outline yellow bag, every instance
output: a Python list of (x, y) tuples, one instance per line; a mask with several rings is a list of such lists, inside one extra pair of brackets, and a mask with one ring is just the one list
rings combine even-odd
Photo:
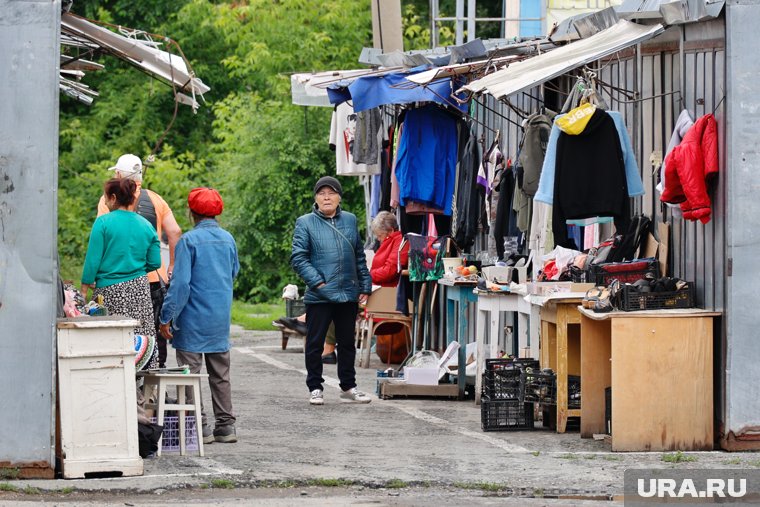
[(589, 103), (585, 103), (580, 105), (558, 119), (556, 121), (557, 126), (564, 132), (569, 135), (577, 135), (583, 132), (590, 119), (596, 110), (596, 106)]

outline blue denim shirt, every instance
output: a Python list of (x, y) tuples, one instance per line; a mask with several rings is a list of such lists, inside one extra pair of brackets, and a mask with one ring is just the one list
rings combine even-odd
[(171, 321), (174, 337), (171, 341), (174, 348), (193, 353), (216, 353), (229, 351), (230, 345), (229, 337), (234, 277), (239, 273), (239, 263), (236, 245), (233, 236), (220, 227), (215, 219), (207, 219), (196, 224), (195, 228), (182, 236), (175, 249), (175, 264), (170, 286), (161, 310), (160, 321), (164, 324)]

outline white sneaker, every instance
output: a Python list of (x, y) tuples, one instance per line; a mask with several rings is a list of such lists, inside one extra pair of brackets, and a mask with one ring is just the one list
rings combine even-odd
[(320, 389), (316, 389), (312, 391), (311, 390), (311, 394), (309, 402), (312, 405), (324, 405), (323, 391)]
[(355, 388), (353, 388), (346, 391), (343, 391), (340, 395), (341, 402), (354, 403), (370, 403), (371, 399), (368, 395), (360, 391)]

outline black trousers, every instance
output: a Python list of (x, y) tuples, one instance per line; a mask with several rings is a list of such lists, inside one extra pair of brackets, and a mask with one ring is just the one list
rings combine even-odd
[[(167, 357), (167, 340), (160, 334), (159, 327), (159, 317), (161, 309), (162, 299), (160, 302), (152, 301), (153, 305), (153, 309), (156, 332), (156, 342), (159, 352), (159, 367), (164, 369)], [(160, 282), (150, 282), (150, 288), (152, 293), (160, 288)]]
[(356, 302), (340, 303), (306, 304), (306, 316), (307, 332), (305, 350), (305, 364), (307, 371), (307, 377), (306, 381), (309, 391), (317, 389), (323, 389), (324, 380), (322, 376), (323, 371), (322, 356), (326, 335), (330, 322), (334, 323), (336, 340), (337, 360), (337, 371), (340, 382), (340, 386), (344, 391), (356, 387), (355, 373), (355, 358), (356, 354), (355, 337), (355, 328), (358, 306)]

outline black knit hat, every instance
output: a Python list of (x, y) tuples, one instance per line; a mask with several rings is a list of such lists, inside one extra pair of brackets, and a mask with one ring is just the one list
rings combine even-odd
[(342, 187), (336, 178), (329, 176), (324, 176), (318, 180), (314, 187), (314, 194), (317, 194), (321, 188), (326, 186), (329, 187), (336, 192), (342, 197)]

